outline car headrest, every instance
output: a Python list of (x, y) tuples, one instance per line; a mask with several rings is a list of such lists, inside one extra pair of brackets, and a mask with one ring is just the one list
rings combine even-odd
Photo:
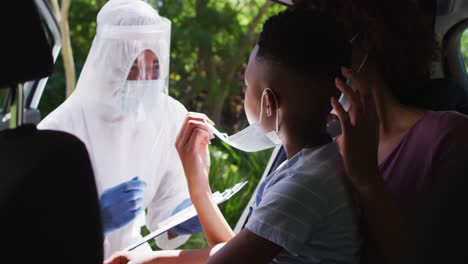
[(418, 101), (423, 102), (423, 107), (436, 111), (458, 111), (466, 114), (465, 112), (467, 104), (467, 96), (466, 92), (463, 87), (460, 86), (453, 81), (449, 79), (442, 78), (440, 79), (433, 79), (427, 82), (424, 86), (424, 91)]
[(437, 15), (440, 16), (444, 16), (449, 14), (453, 12), (454, 8), (455, 0), (437, 0)]
[(21, 1), (4, 1), (0, 10), (0, 33), (2, 37), (0, 52), (0, 87), (4, 88), (16, 83), (22, 83), (32, 80), (38, 80), (51, 75), (53, 66), (52, 48), (48, 41), (44, 27), (34, 0), (25, 0)]

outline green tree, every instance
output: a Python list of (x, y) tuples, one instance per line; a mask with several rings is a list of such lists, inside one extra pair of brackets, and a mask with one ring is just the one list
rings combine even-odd
[(74, 91), (76, 83), (76, 71), (74, 63), (73, 54), (71, 43), (69, 25), (69, 21), (68, 19), (71, 0), (62, 0), (60, 7), (58, 0), (50, 0), (53, 11), (56, 18), (59, 24), (61, 33), (62, 48), (61, 53), (65, 71), (67, 98)]
[(171, 90), (174, 96), (182, 101), (188, 109), (206, 113), (218, 124), (222, 124), (225, 128), (231, 132), (245, 125), (241, 120), (245, 120), (243, 113), (243, 70), (250, 51), (254, 45), (263, 22), (267, 16), (280, 9), (279, 5), (272, 6), (272, 2), (264, 0), (247, 1), (237, 0), (180, 0), (178, 1), (159, 1), (160, 13), (167, 17), (172, 18), (173, 26), (172, 36), (171, 69)]
[(468, 30), (466, 31), (465, 31), (462, 37), (461, 42), (461, 51), (464, 59), (465, 65), (467, 71), (468, 73)]

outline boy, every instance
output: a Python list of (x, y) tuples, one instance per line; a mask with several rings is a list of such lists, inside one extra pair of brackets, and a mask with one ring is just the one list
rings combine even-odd
[(359, 263), (360, 240), (355, 207), (343, 174), (343, 163), (337, 146), (325, 132), (326, 121), (330, 109), (330, 98), (339, 94), (335, 86), (335, 76), (339, 75), (341, 66), (350, 64), (351, 51), (346, 36), (338, 29), (333, 20), (314, 11), (297, 9), (285, 11), (269, 19), (265, 24), (258, 43), (251, 54), (245, 74), (246, 89), (245, 98), (245, 111), (251, 126), (259, 126), (270, 140), (282, 143), (289, 159), (281, 167), (261, 183), (256, 205), (245, 227), (239, 234), (235, 235), (212, 200), (208, 179), (209, 163), (208, 145), (213, 136), (206, 123), (211, 121), (202, 114), (190, 113), (184, 123), (177, 139), (177, 148), (183, 164), (192, 200), (196, 208), (210, 248), (197, 250), (155, 252), (144, 256), (133, 253), (122, 253), (110, 259), (110, 263), (165, 263)]

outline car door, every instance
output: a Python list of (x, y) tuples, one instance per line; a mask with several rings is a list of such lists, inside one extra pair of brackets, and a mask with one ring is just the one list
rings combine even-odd
[[(45, 79), (31, 81), (24, 84), (24, 105), (25, 109), (24, 116), (24, 122), (30, 124), (35, 124), (39, 123), (41, 119), (41, 115), (38, 109), (39, 102), (44, 91), (48, 78), (43, 78)], [(58, 56), (61, 48), (61, 40), (59, 26), (54, 18), (48, 1), (40, 0), (34, 0), (39, 10), (41, 17), (41, 21), (46, 33), (52, 51), (54, 63)], [(0, 89), (0, 131), (9, 128), (11, 118), (11, 107), (12, 89)]]

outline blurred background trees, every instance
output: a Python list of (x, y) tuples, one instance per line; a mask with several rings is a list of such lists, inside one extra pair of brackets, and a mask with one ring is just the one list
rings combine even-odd
[[(197, 111), (206, 113), (219, 125), (232, 132), (246, 125), (243, 110), (243, 72), (250, 52), (257, 39), (261, 27), (266, 18), (282, 9), (281, 5), (274, 5), (271, 1), (263, 0), (147, 0), (150, 4), (156, 8), (162, 16), (169, 18), (172, 22), (170, 94), (181, 102), (191, 111)], [(105, 4), (106, 0), (72, 0), (68, 13), (69, 21), (69, 31), (77, 79), (84, 63), (96, 31), (96, 17), (100, 8)], [(67, 82), (63, 62), (69, 60), (68, 52), (65, 56), (61, 56), (56, 66), (55, 73), (48, 83), (40, 105), (40, 110), (44, 116), (54, 109), (65, 99), (67, 83), (71, 82), (69, 77)], [(61, 7), (69, 1), (62, 0)]]
[(468, 30), (466, 30), (463, 35), (461, 41), (461, 51), (464, 58), (465, 66), (468, 73)]

